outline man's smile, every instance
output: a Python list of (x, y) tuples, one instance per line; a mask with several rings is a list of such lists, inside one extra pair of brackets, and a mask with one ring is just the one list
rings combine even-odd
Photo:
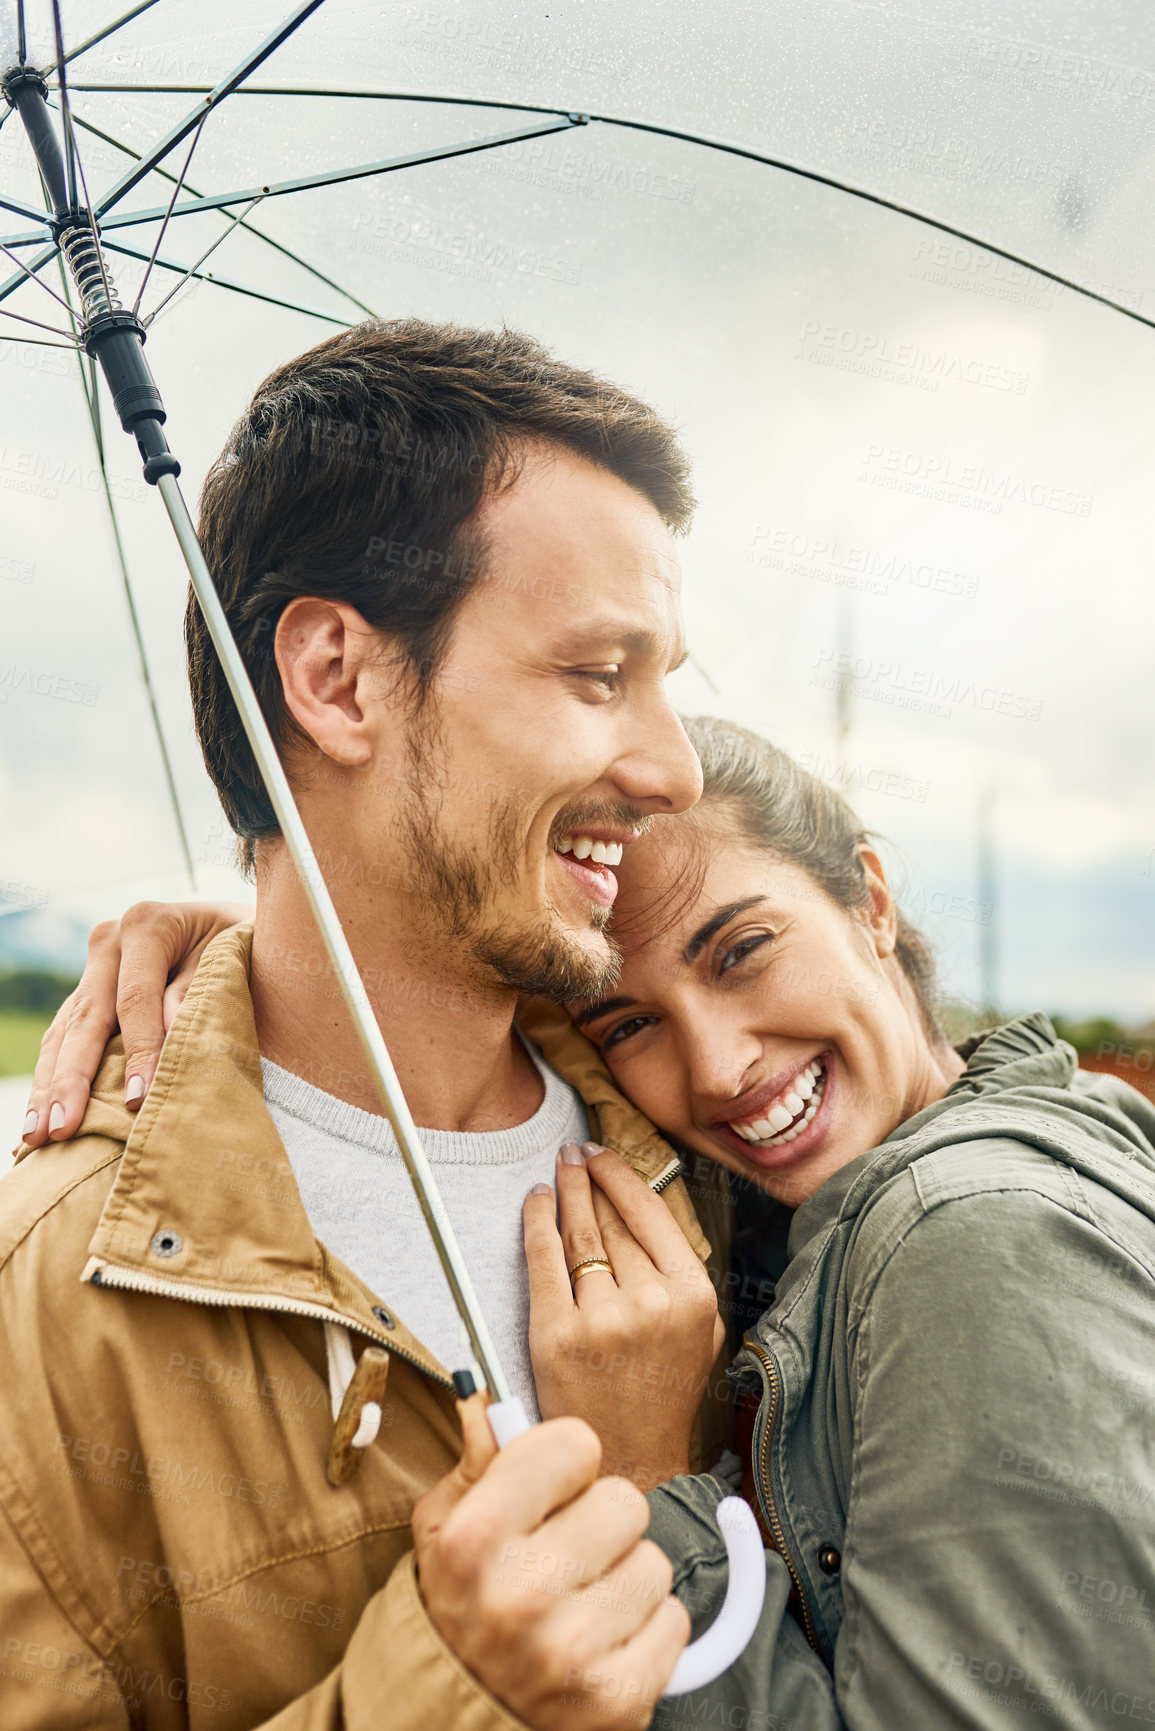
[(598, 828), (563, 834), (554, 845), (555, 855), (585, 896), (602, 906), (611, 907), (618, 893), (618, 880), (610, 868), (621, 864), (625, 844), (635, 838), (637, 830), (609, 830)]

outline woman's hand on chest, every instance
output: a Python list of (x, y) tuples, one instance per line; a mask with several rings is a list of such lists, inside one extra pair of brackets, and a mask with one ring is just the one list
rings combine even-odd
[(587, 1142), (580, 1151), (570, 1143), (558, 1159), (556, 1211), (553, 1192), (543, 1185), (530, 1194), (525, 1204), (525, 1237), (531, 1296), (530, 1347), (542, 1417), (582, 1416), (599, 1435), (604, 1449), (603, 1471), (628, 1477), (643, 1491), (689, 1469), (690, 1437), (706, 1381), (726, 1335), (709, 1275), (661, 1199), (614, 1153)]

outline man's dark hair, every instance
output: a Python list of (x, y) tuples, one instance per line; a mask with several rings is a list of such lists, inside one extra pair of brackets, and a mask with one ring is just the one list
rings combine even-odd
[[(652, 408), (593, 374), (556, 360), (535, 340), (518, 332), (476, 330), (409, 319), (359, 324), (280, 367), (261, 384), (204, 483), (199, 530), (206, 557), (275, 740), (282, 746), (299, 733), (286, 707), (272, 650), (277, 621), (293, 597), (314, 596), (349, 603), (373, 626), (397, 639), (418, 702), (425, 696), (445, 651), (455, 611), (485, 568), (485, 551), (471, 519), (486, 493), (514, 477), (528, 441), (546, 441), (593, 461), (643, 493), (674, 532), (687, 528), (693, 507), (687, 460), (672, 429)], [(205, 760), (251, 871), (254, 840), (277, 835), (278, 825), (198, 608), (190, 595), (185, 627), (194, 717)]]

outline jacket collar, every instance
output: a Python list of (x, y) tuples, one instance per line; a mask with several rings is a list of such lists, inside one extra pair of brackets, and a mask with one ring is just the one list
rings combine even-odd
[(249, 988), (252, 926), (231, 927), (208, 947), (163, 1048), (154, 1083), (135, 1117), (123, 1106), (124, 1061), (121, 1041), (110, 1046), (79, 1134), (105, 1135), (125, 1144), (117, 1175), (89, 1247), (88, 1279), (195, 1301), (244, 1305), (322, 1316), (371, 1336), (444, 1382), (449, 1373), (388, 1308), (358, 1279), (316, 1240), (299, 1196), (292, 1168), (263, 1098), (259, 1049)]
[[(79, 1134), (102, 1135), (124, 1145), (118, 1173), (90, 1245), (86, 1277), (205, 1302), (228, 1302), (332, 1315), (447, 1381), (447, 1371), (390, 1309), (390, 1327), (379, 1320), (380, 1300), (317, 1241), (304, 1211), (287, 1154), (264, 1102), (259, 1050), (249, 986), (253, 926), (230, 927), (209, 945), (165, 1043), (154, 1082), (135, 1117), (123, 1106), (124, 1058), (119, 1038), (108, 1048)], [(598, 1054), (559, 1008), (540, 1000), (523, 1000), (517, 1020), (551, 1066), (584, 1097), (594, 1131), (652, 1184), (667, 1182), (680, 1171), (678, 1158), (653, 1125), (618, 1092)], [(707, 1244), (688, 1211), (681, 1223), (702, 1255)]]
[(1000, 1091), (1025, 1079), (1035, 1086), (1068, 1087), (1077, 1069), (1077, 1055), (1073, 1047), (1058, 1038), (1048, 1017), (1043, 1012), (1034, 1012), (994, 1029), (977, 1034), (956, 1048), (966, 1060), (966, 1068), (948, 1091), (948, 1097)]

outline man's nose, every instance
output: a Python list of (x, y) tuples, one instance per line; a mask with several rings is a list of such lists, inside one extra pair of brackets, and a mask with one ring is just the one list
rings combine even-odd
[(636, 736), (616, 766), (615, 778), (624, 795), (647, 814), (676, 814), (688, 810), (699, 801), (702, 791), (702, 774), (700, 762), (676, 712), (663, 695), (644, 718), (639, 718)]

